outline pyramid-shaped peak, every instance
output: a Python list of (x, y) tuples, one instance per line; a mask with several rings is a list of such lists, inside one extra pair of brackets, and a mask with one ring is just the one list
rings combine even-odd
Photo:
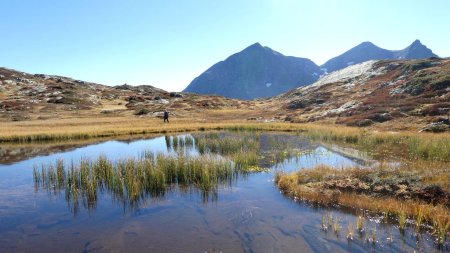
[(366, 42), (363, 42), (359, 45), (365, 45), (370, 46), (368, 45), (372, 46), (375, 46), (372, 42), (368, 41), (364, 41)]
[(415, 47), (424, 46), (419, 39), (417, 39), (409, 46), (411, 47)]
[(268, 47), (264, 46), (257, 42), (249, 46), (240, 52), (241, 53), (247, 54), (249, 53), (254, 54), (252, 53), (263, 54), (272, 54), (282, 56), (282, 54)]
[(369, 41), (367, 41), (360, 43), (360, 44), (353, 48), (353, 49), (366, 50), (370, 50), (379, 49), (379, 47), (373, 43)]
[(247, 47), (245, 50), (252, 49), (263, 49), (264, 47), (258, 42), (255, 43)]

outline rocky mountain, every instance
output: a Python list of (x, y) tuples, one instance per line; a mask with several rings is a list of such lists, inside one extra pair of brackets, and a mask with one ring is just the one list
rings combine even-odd
[(383, 49), (377, 46), (370, 42), (364, 42), (342, 54), (336, 57), (331, 59), (321, 66), (322, 69), (328, 73), (345, 68), (351, 65), (361, 63), (370, 60), (404, 59), (422, 59), (432, 57), (438, 57), (435, 54), (418, 40), (415, 40), (411, 45), (402, 50), (389, 50)]
[(321, 73), (320, 69), (315, 63), (308, 59), (289, 56), (284, 55), (269, 48), (256, 43), (229, 57), (225, 61), (218, 62), (192, 81), (184, 91), (201, 94), (214, 94), (232, 98), (249, 99), (274, 96), (295, 88), (312, 83), (318, 79)]

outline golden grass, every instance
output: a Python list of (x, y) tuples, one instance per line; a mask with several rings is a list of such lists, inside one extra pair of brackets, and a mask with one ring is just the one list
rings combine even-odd
[(53, 140), (70, 140), (131, 135), (211, 130), (252, 130), (275, 131), (303, 132), (314, 140), (328, 142), (340, 142), (345, 144), (354, 145), (367, 151), (371, 151), (385, 158), (386, 152), (394, 156), (401, 156), (413, 159), (422, 159), (444, 161), (450, 161), (450, 134), (446, 133), (437, 134), (427, 133), (403, 132), (398, 133), (369, 131), (358, 128), (330, 125), (306, 124), (298, 124), (279, 122), (266, 123), (232, 119), (216, 120), (211, 120), (188, 118), (173, 118), (169, 124), (164, 124), (161, 119), (149, 118), (131, 117), (70, 118), (20, 122), (3, 122), (0, 126), (0, 142), (27, 142)]
[[(333, 205), (338, 205), (342, 207), (350, 208), (356, 211), (362, 209), (385, 215), (396, 219), (403, 230), (406, 225), (406, 219), (411, 218), (420, 226), (424, 221), (433, 226), (433, 233), (436, 235), (450, 232), (450, 208), (439, 204), (425, 203), (424, 201), (399, 199), (389, 196), (383, 196), (375, 197), (362, 193), (358, 193), (350, 191), (340, 191), (324, 188), (322, 183), (332, 178), (347, 177), (346, 180), (351, 179), (353, 173), (368, 174), (370, 170), (357, 168), (347, 169), (337, 169), (326, 166), (319, 166), (313, 169), (302, 169), (297, 172), (289, 174), (281, 173), (276, 175), (276, 182), (281, 191), (288, 196), (299, 199), (326, 206)], [(401, 174), (403, 169), (398, 169), (397, 174)], [(390, 175), (395, 176), (396, 172), (392, 171)], [(363, 225), (358, 224), (357, 226), (360, 230)]]

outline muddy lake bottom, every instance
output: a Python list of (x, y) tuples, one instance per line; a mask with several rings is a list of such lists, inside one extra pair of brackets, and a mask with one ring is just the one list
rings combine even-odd
[[(220, 184), (215, 199), (205, 199), (200, 191), (194, 188), (183, 189), (174, 184), (162, 196), (141, 198), (138, 204), (132, 207), (119, 201), (108, 192), (100, 190), (94, 206), (87, 206), (81, 203), (76, 213), (67, 200), (64, 190), (52, 191), (36, 187), (33, 177), (33, 168), (46, 164), (52, 164), (61, 159), (68, 164), (78, 163), (84, 159), (96, 159), (102, 155), (114, 161), (141, 156), (143, 152), (170, 154), (181, 153), (197, 157), (201, 152), (195, 144), (196, 133), (129, 140), (111, 140), (75, 145), (61, 145), (52, 149), (41, 145), (21, 147), (0, 147), (0, 153), (3, 157), (0, 166), (0, 252), (415, 252), (446, 252), (434, 245), (433, 238), (426, 234), (416, 234), (411, 227), (401, 234), (396, 225), (383, 222), (381, 217), (369, 217), (366, 222), (366, 231), (376, 231), (377, 243), (368, 243), (366, 234), (355, 233), (353, 240), (349, 241), (346, 236), (347, 224), (356, 224), (357, 213), (333, 208), (315, 207), (305, 202), (293, 200), (282, 195), (274, 183), (275, 171), (292, 171), (302, 168), (311, 168), (320, 164), (342, 167), (357, 165), (370, 166), (370, 162), (357, 152), (345, 152), (336, 145), (327, 145), (311, 141), (305, 136), (282, 133), (264, 133), (257, 133), (261, 150), (271, 150), (271, 137), (292, 144), (290, 148), (295, 155), (280, 161), (261, 161), (260, 165), (269, 169), (264, 172), (257, 172), (239, 176), (229, 184)], [(326, 232), (320, 228), (324, 214), (339, 218), (342, 229), (337, 234), (330, 230)], [(240, 133), (219, 132), (218, 134), (239, 139)], [(186, 145), (185, 138), (193, 138), (192, 146)], [(179, 140), (183, 140), (183, 145), (177, 146)], [(7, 161), (6, 155), (14, 158)]]

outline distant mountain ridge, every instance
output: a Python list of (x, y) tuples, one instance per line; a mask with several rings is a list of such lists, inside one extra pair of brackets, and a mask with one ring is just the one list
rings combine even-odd
[(371, 60), (405, 59), (420, 59), (432, 57), (437, 57), (437, 55), (435, 54), (418, 40), (415, 40), (413, 43), (404, 49), (400, 50), (389, 50), (381, 48), (370, 42), (364, 42), (340, 55), (329, 60), (325, 64), (321, 65), (322, 69), (327, 72), (331, 72), (342, 69), (349, 66)]
[(242, 51), (232, 55), (225, 60), (215, 64), (191, 82), (184, 91), (201, 94), (219, 95), (232, 98), (246, 99), (250, 99), (275, 96), (293, 89), (314, 83), (323, 74), (345, 68), (351, 65), (360, 63), (371, 60), (406, 59), (420, 59), (432, 57), (438, 57), (434, 53), (418, 40), (416, 40), (409, 46), (402, 50), (387, 50), (379, 47), (370, 42), (364, 42), (344, 53), (328, 61), (320, 67), (309, 59), (290, 56), (286, 56), (268, 47), (264, 47), (258, 43), (253, 44)]
[(218, 62), (192, 81), (184, 91), (203, 94), (214, 94), (228, 97), (244, 99), (249, 99), (274, 96), (288, 91), (297, 87), (312, 83), (318, 79), (321, 73), (320, 69), (315, 63), (308, 59), (290, 56), (286, 56), (267, 47), (264, 47), (258, 43), (256, 43), (231, 56), (224, 61)]

